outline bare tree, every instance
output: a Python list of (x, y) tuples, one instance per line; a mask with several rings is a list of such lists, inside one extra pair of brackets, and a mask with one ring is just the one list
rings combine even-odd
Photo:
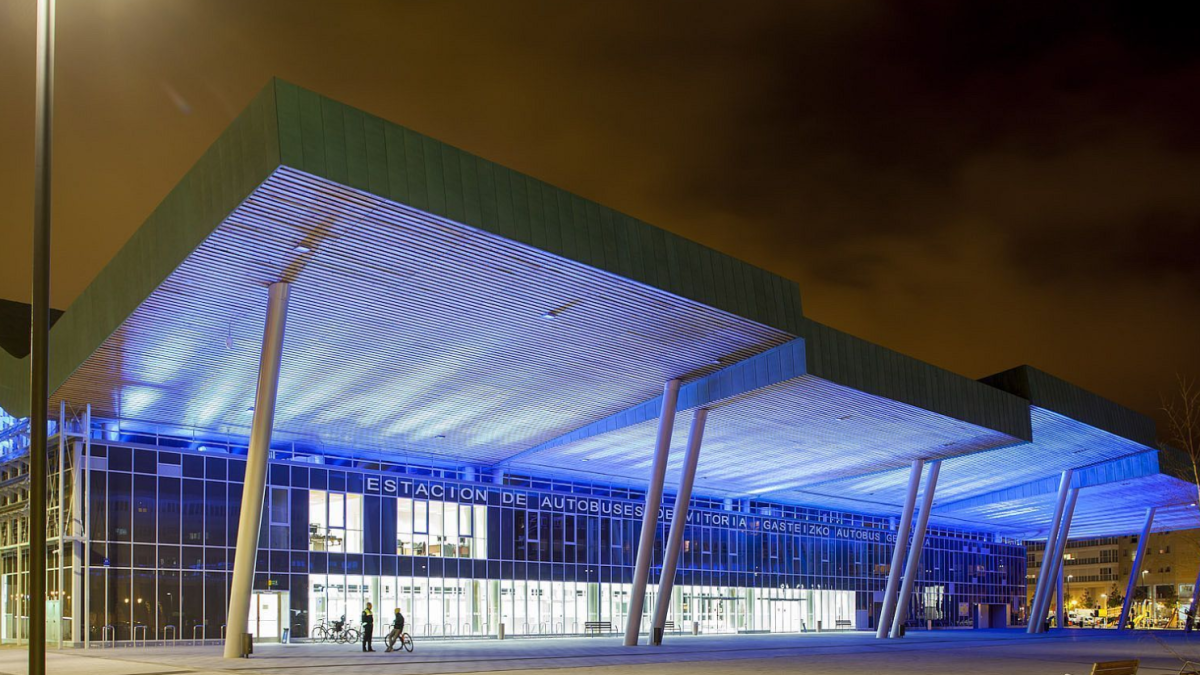
[[(1162, 409), (1167, 418), (1168, 425), (1166, 430), (1167, 440), (1164, 449), (1168, 446), (1187, 458), (1191, 466), (1196, 496), (1193, 506), (1200, 508), (1200, 388), (1195, 379), (1177, 375), (1177, 393), (1171, 398), (1163, 397)], [(1195, 598), (1197, 593), (1194, 589), (1188, 612), (1190, 624), (1197, 610)]]
[(1166, 431), (1168, 444), (1186, 455), (1190, 461), (1197, 494), (1197, 504), (1200, 509), (1200, 389), (1195, 380), (1177, 374), (1177, 391), (1175, 396), (1170, 398), (1163, 397), (1162, 409), (1167, 417), (1168, 427)]

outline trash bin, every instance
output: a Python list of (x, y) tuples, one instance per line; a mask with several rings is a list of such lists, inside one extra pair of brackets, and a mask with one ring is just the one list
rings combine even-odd
[(501, 622), (498, 626), (498, 632), (497, 636), (499, 640), (505, 639), (505, 624)]
[(692, 634), (694, 635), (698, 635), (699, 633), (699, 627), (700, 625), (698, 621), (694, 621), (693, 623), (692, 630)]
[(663, 637), (663, 628), (657, 627), (652, 627), (651, 642), (654, 645), (661, 645)]
[(248, 632), (243, 634), (242, 639), (242, 649), (243, 657), (249, 657), (253, 652), (253, 634)]

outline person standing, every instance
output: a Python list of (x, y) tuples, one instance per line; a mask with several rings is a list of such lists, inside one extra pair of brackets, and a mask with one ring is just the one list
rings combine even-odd
[(362, 651), (367, 652), (374, 652), (372, 644), (374, 618), (372, 606), (372, 602), (367, 602), (361, 616), (362, 632)]

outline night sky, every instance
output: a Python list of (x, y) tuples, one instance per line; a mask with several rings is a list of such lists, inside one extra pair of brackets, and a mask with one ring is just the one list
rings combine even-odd
[[(1160, 395), (1171, 390), (1175, 372), (1200, 375), (1200, 43), (1196, 17), (1170, 13), (1189, 3), (1009, 2), (645, 2), (290, 2), (194, 0), (60, 0), (52, 304), (65, 309), (272, 74), (570, 190), (798, 281), (809, 317), (973, 378), (1027, 362), (1157, 418)], [(7, 254), (0, 264), (0, 298), (28, 300), (32, 195), (34, 0), (0, 0), (0, 228)]]

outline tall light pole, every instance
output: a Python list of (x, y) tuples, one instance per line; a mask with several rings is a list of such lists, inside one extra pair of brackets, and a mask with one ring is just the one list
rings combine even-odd
[(45, 597), (47, 500), (46, 495), (48, 399), (48, 360), (51, 194), (51, 145), (55, 0), (39, 0), (37, 26), (35, 133), (35, 194), (33, 240), (33, 266), (31, 322), (29, 535), (30, 539), (29, 594), (28, 675), (45, 675), (46, 602)]
[(1142, 584), (1147, 588), (1146, 597), (1150, 602), (1149, 612), (1147, 610), (1147, 616), (1154, 612), (1154, 603), (1151, 599), (1151, 591), (1149, 582), (1146, 576), (1150, 573), (1148, 569), (1142, 569)]

